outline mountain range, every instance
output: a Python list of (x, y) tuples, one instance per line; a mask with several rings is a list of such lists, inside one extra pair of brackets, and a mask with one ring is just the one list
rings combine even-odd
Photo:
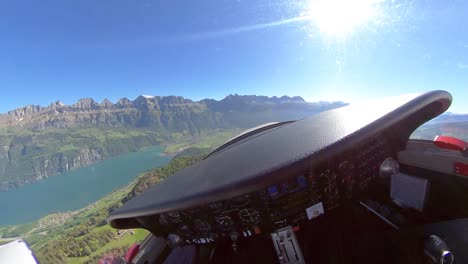
[(468, 142), (468, 114), (456, 114), (448, 112), (441, 115), (431, 120), (423, 125), (419, 128), (413, 133), (412, 138), (419, 139), (427, 139), (431, 140), (440, 135), (455, 137), (464, 141)]
[(429, 124), (443, 123), (458, 122), (468, 122), (468, 114), (460, 114), (448, 112), (445, 113), (435, 118), (428, 122), (426, 123)]
[(298, 119), (331, 109), (347, 105), (342, 102), (306, 102), (302, 97), (273, 97), (237, 94), (228, 96), (221, 100), (206, 99), (195, 101), (178, 96), (140, 96), (133, 100), (122, 98), (113, 103), (106, 99), (99, 103), (90, 98), (81, 99), (71, 105), (66, 105), (59, 101), (53, 103), (46, 107), (31, 105), (16, 109), (0, 115), (0, 189), (9, 189), (90, 164), (125, 152), (134, 151), (146, 146), (176, 142), (182, 137), (196, 137), (205, 131), (220, 129), (249, 128), (266, 122)]
[[(247, 127), (265, 121), (271, 121), (271, 118), (296, 118), (346, 105), (342, 102), (323, 102), (309, 103), (300, 97), (282, 97), (250, 96), (230, 95), (222, 100), (205, 99), (200, 101), (194, 101), (178, 96), (145, 96), (141, 95), (132, 101), (126, 98), (121, 98), (114, 104), (105, 98), (100, 104), (90, 98), (85, 98), (72, 105), (66, 105), (59, 101), (53, 103), (46, 107), (31, 105), (16, 109), (0, 115), (0, 127), (19, 126), (37, 130), (49, 128), (88, 127), (98, 126), (117, 127), (153, 128), (157, 130), (186, 130), (193, 134), (197, 133), (200, 129), (226, 127)], [(245, 112), (249, 116), (244, 116)]]

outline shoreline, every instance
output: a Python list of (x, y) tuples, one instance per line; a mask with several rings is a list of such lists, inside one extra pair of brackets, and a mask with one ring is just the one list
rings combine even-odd
[[(96, 171), (92, 170), (86, 170), (78, 174), (74, 173), (73, 178), (59, 176), (69, 176), (67, 175), (61, 175), (48, 179), (53, 181), (53, 187), (63, 189), (57, 195), (53, 195), (48, 198), (53, 197), (66, 197), (63, 195), (69, 195), (67, 191), (63, 191), (64, 186), (68, 186), (71, 184), (59, 185), (65, 182), (73, 183), (77, 182), (79, 186), (86, 186), (87, 179), (91, 177), (94, 179), (100, 178), (95, 182), (103, 184), (102, 187), (94, 188), (102, 191), (92, 192), (92, 196), (85, 196), (89, 198), (81, 199), (87, 203), (74, 207), (79, 204), (74, 201), (66, 202), (48, 202), (41, 205), (36, 202), (29, 204), (34, 204), (42, 207), (29, 214), (24, 214), (21, 217), (20, 211), (12, 206), (6, 207), (5, 212), (13, 212), (8, 218), (13, 219), (18, 215), (17, 220), (21, 218), (26, 221), (9, 221), (5, 218), (5, 222), (0, 224), (0, 227), (23, 226), (26, 224), (35, 222), (55, 213), (61, 214), (74, 212), (83, 208), (110, 195), (115, 191), (129, 186), (136, 178), (147, 171), (164, 165), (170, 161), (171, 156), (164, 153), (164, 146), (160, 144), (150, 147), (155, 147), (153, 151), (148, 150), (135, 154), (135, 152), (123, 154), (122, 155), (130, 154), (131, 158), (127, 159), (124, 157), (125, 162), (123, 164), (119, 158), (118, 163), (120, 167), (125, 166), (125, 173), (121, 172), (111, 172), (114, 170), (108, 170), (109, 167), (115, 168), (113, 161), (109, 162), (106, 166), (100, 166), (100, 170)], [(37, 186), (23, 188), (19, 188), (14, 191), (1, 192), (3, 199), (19, 199), (17, 197), (27, 195), (29, 198), (31, 194), (42, 196), (46, 195), (44, 191), (49, 182), (39, 182), (32, 183)], [(112, 179), (116, 177), (116, 181), (105, 183), (106, 179)], [(127, 160), (134, 160), (138, 159), (142, 161), (128, 163)], [(24, 207), (25, 202), (19, 202), (18, 204)], [(99, 173), (98, 177), (93, 177), (94, 173)], [(60, 207), (54, 207), (54, 203), (58, 203)], [(98, 163), (89, 166), (93, 169)], [(149, 155), (155, 158), (144, 158)], [(75, 193), (78, 191), (74, 190), (70, 193)], [(37, 216), (31, 218), (27, 215)], [(48, 208), (54, 209), (48, 212)], [(80, 178), (76, 176), (82, 176), (85, 178)], [(42, 215), (37, 213), (43, 212)], [(59, 180), (56, 178), (64, 178)]]

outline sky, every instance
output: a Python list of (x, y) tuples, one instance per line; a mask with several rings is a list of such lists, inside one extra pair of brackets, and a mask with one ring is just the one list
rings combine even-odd
[(133, 99), (139, 95), (179, 95), (195, 100), (206, 98), (222, 99), (229, 94), (252, 94), (274, 96), (301, 96), (309, 101), (329, 100), (350, 102), (439, 89), (448, 91), (455, 97), (450, 112), (468, 113), (468, 1), (415, 1), (381, 0), (331, 1), (311, 0), (276, 1), (264, 0), (163, 1), (147, 0), (65, 0), (47, 1), (2, 0), (0, 4), (0, 113), (29, 104), (46, 106), (57, 99), (71, 105), (80, 98), (91, 97), (100, 103), (105, 97), (114, 102), (123, 96)]

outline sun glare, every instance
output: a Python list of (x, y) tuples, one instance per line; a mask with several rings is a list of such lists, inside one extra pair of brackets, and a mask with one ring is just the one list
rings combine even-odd
[(364, 26), (376, 18), (378, 12), (379, 4), (383, 2), (383, 0), (311, 0), (308, 8), (307, 15), (317, 26), (321, 33), (336, 36), (342, 36), (351, 33), (359, 27)]

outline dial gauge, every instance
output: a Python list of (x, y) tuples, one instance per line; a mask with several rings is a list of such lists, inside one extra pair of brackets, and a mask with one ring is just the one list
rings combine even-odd
[(209, 205), (209, 209), (213, 212), (216, 213), (220, 212), (223, 208), (223, 203), (221, 202), (217, 202), (213, 203)]
[(161, 225), (165, 225), (169, 224), (169, 222), (168, 218), (166, 214), (161, 214), (159, 217), (159, 222)]
[(260, 213), (256, 210), (252, 208), (245, 208), (240, 210), (239, 209), (238, 215), (241, 220), (244, 224), (251, 225), (258, 224), (260, 221)]
[(281, 211), (276, 210), (272, 210), (269, 214), (269, 216), (272, 221), (276, 221), (280, 219), (281, 217), (282, 219), (282, 216), (280, 212)]
[(171, 211), (173, 212), (168, 212), (166, 215), (168, 221), (172, 223), (176, 223), (181, 222), (181, 217), (179, 212), (177, 211)]
[(199, 219), (195, 219), (193, 222), (194, 229), (198, 231), (200, 233), (206, 235), (210, 233), (211, 233), (212, 229), (211, 225), (205, 220)]
[(219, 228), (225, 231), (231, 230), (234, 225), (234, 222), (232, 218), (230, 216), (226, 215), (219, 215), (215, 217), (215, 220)]
[(327, 169), (323, 171), (322, 171), (320, 175), (324, 182), (325, 183), (323, 191), (328, 196), (334, 196), (338, 192), (337, 188), (336, 183), (337, 176), (335, 172), (333, 172), (328, 169)]
[(325, 181), (327, 180), (336, 181), (337, 177), (336, 173), (330, 170), (331, 169), (327, 169), (325, 170), (320, 173), (320, 177), (325, 179)]
[(354, 164), (346, 159), (339, 164), (338, 168), (341, 173), (352, 173), (354, 169)]
[(186, 238), (192, 237), (193, 233), (189, 226), (185, 224), (182, 224), (178, 229), (178, 234), (183, 237)]
[(190, 209), (186, 209), (181, 212), (184, 216), (189, 218), (192, 217), (197, 214), (200, 213), (200, 208), (188, 208)]
[(232, 199), (231, 201), (234, 208), (238, 208), (246, 206), (250, 201), (250, 196), (251, 195), (247, 194)]
[(342, 176), (341, 178), (341, 182), (347, 186), (352, 185), (353, 183), (353, 178), (354, 164), (346, 159), (339, 164), (338, 168)]

